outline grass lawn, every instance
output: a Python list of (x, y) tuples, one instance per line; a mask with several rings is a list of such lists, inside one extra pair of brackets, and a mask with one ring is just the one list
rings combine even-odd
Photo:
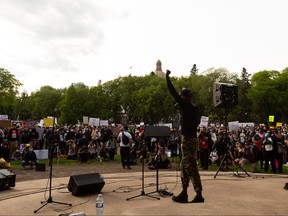
[[(74, 164), (78, 164), (80, 162), (76, 159), (77, 160), (67, 160), (66, 157), (56, 157), (54, 158), (53, 159), (53, 164), (61, 165), (65, 166), (69, 166)], [(11, 167), (13, 167), (13, 169), (17, 169), (21, 168), (22, 170), (22, 166), (20, 161), (11, 161)], [(121, 163), (121, 159), (119, 154), (116, 154), (113, 161), (109, 161), (110, 164), (115, 162), (115, 165), (119, 165)], [(171, 164), (172, 162), (172, 167), (177, 167), (179, 163), (179, 158), (175, 157), (174, 158), (170, 158)], [(229, 167), (229, 171), (241, 171), (241, 169), (237, 166), (239, 165), (230, 165)], [(209, 165), (208, 170), (209, 171), (215, 171), (215, 173), (218, 169), (218, 165)], [(105, 165), (105, 163), (99, 162), (101, 161), (97, 158), (90, 161), (90, 164), (100, 164)], [(265, 173), (264, 169), (260, 169), (260, 164), (258, 164), (257, 167), (256, 173)], [(284, 166), (283, 167), (283, 175), (288, 175), (288, 167)], [(46, 159), (42, 159), (44, 160), (39, 160), (40, 163), (44, 163), (48, 165), (50, 160)], [(251, 172), (250, 164), (245, 167), (245, 171), (250, 172)], [(268, 173), (272, 174), (271, 167), (270, 165), (268, 172)], [(198, 169), (202, 172), (201, 168)], [(139, 161), (138, 164), (140, 163)]]

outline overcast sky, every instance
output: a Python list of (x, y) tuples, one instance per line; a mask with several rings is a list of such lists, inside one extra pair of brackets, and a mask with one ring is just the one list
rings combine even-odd
[(114, 79), (119, 76), (136, 75), (143, 76), (148, 74), (156, 69), (156, 60), (161, 59), (163, 71), (170, 69), (173, 76), (188, 76), (193, 64), (197, 64), (200, 74), (212, 67), (216, 68), (225, 67), (231, 72), (240, 72), (244, 66), (250, 74), (263, 70), (276, 70), (281, 71), (288, 66), (288, 15), (287, 11), (288, 1), (283, 0), (167, 0), (0, 0), (0, 68), (4, 68), (14, 75), (24, 86), (19, 90), (25, 90), (29, 93), (38, 90), (41, 86), (49, 85), (55, 88), (61, 88), (68, 87), (73, 83), (81, 82), (89, 86), (96, 86), (99, 79), (103, 82)]

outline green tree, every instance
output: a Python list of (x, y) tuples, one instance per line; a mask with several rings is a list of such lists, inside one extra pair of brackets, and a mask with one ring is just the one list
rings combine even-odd
[(249, 89), (250, 91), (251, 85), (251, 74), (248, 73), (245, 67), (242, 70), (240, 79), (237, 80), (238, 92), (238, 99), (239, 103), (234, 109), (233, 113), (236, 119), (241, 122), (248, 122), (253, 121), (252, 109), (251, 106), (247, 106), (247, 104), (250, 104), (250, 101), (247, 96)]
[(14, 75), (9, 72), (8, 70), (1, 68), (0, 69), (0, 114), (7, 114), (11, 120), (17, 118), (17, 114), (15, 112), (16, 102), (19, 87), (22, 85), (19, 80), (16, 79)]
[(31, 97), (29, 97), (27, 92), (23, 92), (20, 97), (17, 98), (16, 108), (17, 118), (19, 115), (19, 119), (26, 121), (30, 121), (35, 119), (33, 118), (37, 116), (34, 116), (34, 109), (31, 102)]
[(55, 108), (58, 108), (59, 104), (62, 100), (64, 95), (64, 90), (62, 89), (56, 89), (50, 86), (42, 86), (38, 91), (34, 92), (31, 93), (30, 99), (31, 105), (28, 107), (33, 107), (30, 112), (33, 113), (33, 116), (38, 119), (41, 119), (48, 116), (53, 116), (55, 112)]
[(279, 104), (277, 104), (277, 100), (280, 101), (278, 93), (280, 92), (277, 88), (276, 83), (275, 81), (279, 80), (279, 78), (280, 72), (276, 71), (270, 71), (264, 70), (266, 71), (261, 71), (253, 75), (251, 81), (251, 88), (248, 92), (247, 96), (248, 98), (251, 102), (252, 108), (255, 114), (255, 117), (256, 121), (260, 122), (264, 120), (265, 123), (267, 123), (268, 117), (270, 115), (275, 115), (278, 120), (279, 116), (277, 116), (277, 109), (279, 112)]
[(63, 101), (61, 102), (60, 107), (61, 116), (60, 117), (59, 122), (63, 124), (65, 123), (70, 124), (75, 124), (79, 121), (82, 122), (83, 118), (83, 116), (89, 116), (89, 101), (87, 100), (89, 95), (89, 87), (85, 85), (82, 83), (75, 83), (77, 84), (72, 84), (67, 90)]

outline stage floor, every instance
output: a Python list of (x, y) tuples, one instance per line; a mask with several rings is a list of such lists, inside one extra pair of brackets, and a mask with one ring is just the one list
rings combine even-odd
[[(194, 203), (181, 204), (173, 202), (170, 196), (162, 196), (157, 191), (156, 178), (156, 174), (152, 172), (144, 174), (144, 187), (142, 187), (142, 172), (107, 174), (102, 175), (105, 184), (101, 191), (104, 198), (104, 215), (288, 215), (287, 199), (288, 191), (283, 189), (286, 182), (288, 182), (288, 177), (283, 175), (263, 174), (253, 174), (249, 177), (244, 173), (239, 176), (233, 174), (233, 172), (221, 172), (214, 178), (216, 172), (209, 172), (200, 172), (203, 186), (203, 195), (205, 199), (205, 203)], [(51, 195), (53, 202), (46, 205), (40, 209), (43, 205), (40, 201), (46, 201), (49, 197), (49, 179), (18, 182), (16, 177), (16, 186), (0, 192), (0, 215), (68, 215), (73, 213), (84, 212), (88, 215), (96, 215), (95, 202), (98, 193), (87, 194), (80, 196), (73, 196), (71, 192), (67, 188), (70, 177), (58, 178), (52, 179), (52, 186)], [(177, 195), (181, 190), (180, 172), (172, 171), (161, 171), (159, 172), (158, 185), (158, 189), (167, 188), (167, 191)], [(191, 185), (189, 188), (189, 200), (192, 200), (195, 194)], [(67, 203), (72, 204), (72, 206), (56, 203), (57, 202)], [(37, 213), (33, 212), (39, 208)], [(127, 197), (132, 199), (127, 201)]]

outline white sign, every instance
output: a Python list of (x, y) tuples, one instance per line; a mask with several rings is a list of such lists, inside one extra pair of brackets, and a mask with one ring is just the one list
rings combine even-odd
[(83, 124), (88, 124), (88, 119), (90, 118), (87, 116), (83, 116)]
[(228, 122), (228, 129), (229, 131), (238, 130), (239, 128), (239, 121), (235, 121), (233, 122)]
[(8, 115), (0, 115), (0, 120), (8, 120)]
[(36, 152), (37, 159), (48, 159), (48, 149), (44, 149), (42, 150), (34, 150), (35, 154)]
[(203, 116), (201, 116), (200, 127), (206, 127), (207, 128), (208, 127), (209, 117)]
[(109, 124), (108, 120), (101, 120), (100, 122), (100, 126), (108, 126)]
[(92, 126), (97, 126), (97, 128), (100, 124), (100, 118), (89, 118), (89, 125)]

